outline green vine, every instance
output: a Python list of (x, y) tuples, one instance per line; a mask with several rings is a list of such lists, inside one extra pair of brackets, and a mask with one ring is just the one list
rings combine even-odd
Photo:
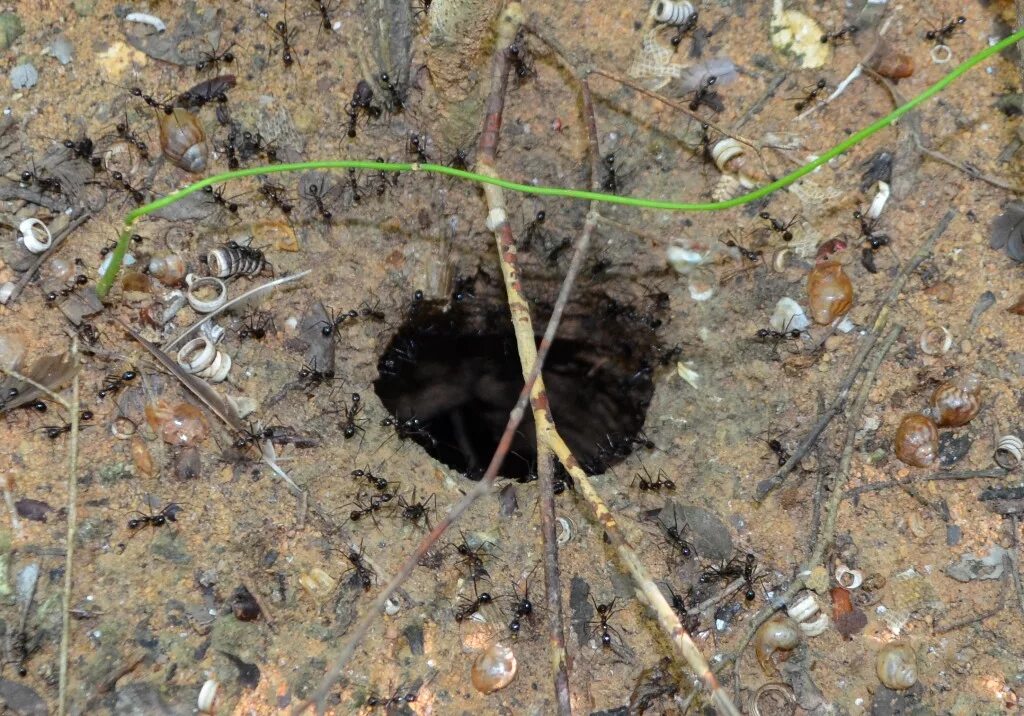
[(532, 186), (436, 164), (390, 163), (362, 160), (330, 160), (280, 164), (235, 170), (205, 178), (169, 195), (135, 209), (125, 217), (125, 230), (120, 236), (109, 265), (97, 284), (97, 294), (103, 299), (112, 286), (130, 244), (131, 228), (136, 220), (210, 186), (239, 178), (293, 171), (359, 169), (393, 172), (422, 172), (446, 175), (465, 180), (495, 185), (513, 191), (540, 196), (549, 196), (624, 205), (647, 209), (690, 212), (715, 211), (738, 207), (766, 196), (793, 183), (887, 126), (946, 88), (969, 70), (1024, 38), (1024, 28), (973, 55), (918, 95), (889, 114), (857, 132), (815, 159), (776, 181), (746, 194), (726, 201), (706, 203), (684, 203), (630, 197), (557, 187)]

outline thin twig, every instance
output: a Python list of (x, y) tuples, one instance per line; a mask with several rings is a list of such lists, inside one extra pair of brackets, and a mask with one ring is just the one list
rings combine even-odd
[(954, 481), (984, 478), (1002, 478), (1010, 473), (1000, 467), (982, 470), (958, 472), (938, 473), (922, 477), (915, 477), (900, 481), (889, 481), (877, 483), (870, 483), (852, 488), (843, 493), (843, 499), (855, 498), (865, 493), (881, 491), (892, 488), (921, 482), (942, 481)]
[(541, 528), (544, 550), (544, 570), (545, 592), (548, 626), (549, 647), (557, 709), (560, 716), (570, 716), (572, 712), (569, 689), (568, 660), (565, 645), (557, 535), (555, 528), (555, 508), (553, 490), (553, 455), (546, 447), (538, 444), (538, 475)]
[(762, 94), (751, 106), (746, 109), (736, 125), (737, 129), (742, 128), (751, 117), (761, 109), (764, 105), (775, 93), (788, 76), (784, 71), (773, 80)]
[(1020, 543), (1019, 536), (1018, 515), (1009, 513), (1008, 518), (1011, 529), (1012, 537), (1012, 550), (1010, 554), (1010, 558), (1012, 569), (1012, 575), (1018, 600), (1018, 604), (1023, 614), (1024, 612), (1024, 586), (1022, 583), (1020, 571), (1019, 559)]
[(843, 493), (841, 488), (848, 480), (852, 461), (854, 440), (860, 424), (860, 417), (862, 413), (879, 367), (902, 331), (902, 326), (897, 325), (885, 336), (879, 349), (866, 366), (864, 377), (847, 417), (847, 433), (839, 467), (827, 491), (829, 496), (819, 532), (813, 537), (807, 558), (799, 568), (792, 582), (764, 608), (749, 620), (748, 626), (736, 649), (729, 654), (716, 658), (714, 670), (718, 671), (739, 658), (759, 627), (773, 615), (777, 609), (790, 602), (804, 586), (804, 580), (813, 568), (821, 564), (824, 554), (834, 537), (839, 508)]
[(0, 367), (0, 372), (10, 376), (33, 387), (41, 392), (55, 402), (65, 408), (65, 410), (70, 410), (70, 403), (53, 391), (42, 384), (12, 369)]
[[(74, 555), (77, 527), (77, 475), (79, 420), (79, 377), (77, 371), (72, 380), (72, 394), (71, 403), (68, 409), (71, 427), (69, 453), (65, 568), (62, 601), (62, 623), (59, 662), (59, 679), (58, 716), (64, 716), (67, 711), (71, 613)], [(72, 359), (77, 358), (78, 347), (77, 339), (73, 339), (71, 349)]]

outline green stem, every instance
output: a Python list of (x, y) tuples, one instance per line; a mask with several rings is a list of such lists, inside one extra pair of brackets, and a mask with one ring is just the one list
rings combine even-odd
[(759, 199), (791, 184), (897, 120), (905, 114), (943, 90), (972, 68), (1024, 38), (1024, 28), (973, 55), (942, 78), (905, 104), (846, 139), (815, 159), (776, 181), (746, 194), (726, 201), (706, 203), (683, 203), (622, 196), (559, 187), (533, 186), (435, 164), (388, 163), (363, 160), (330, 160), (280, 164), (236, 170), (208, 177), (164, 197), (133, 210), (125, 218), (125, 230), (120, 237), (109, 266), (97, 284), (97, 293), (102, 299), (109, 292), (130, 243), (131, 227), (137, 219), (172, 204), (189, 195), (206, 187), (243, 177), (267, 175), (282, 172), (319, 170), (358, 169), (393, 172), (424, 172), (446, 175), (473, 182), (490, 184), (521, 193), (624, 205), (647, 209), (690, 212), (715, 211), (737, 207)]

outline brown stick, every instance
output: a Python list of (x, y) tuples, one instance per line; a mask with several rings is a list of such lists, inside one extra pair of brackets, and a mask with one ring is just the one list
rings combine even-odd
[(555, 525), (555, 507), (553, 489), (553, 456), (546, 446), (538, 445), (538, 475), (541, 527), (544, 549), (544, 575), (550, 657), (557, 708), (559, 716), (570, 716), (572, 712), (568, 676), (569, 661), (565, 647), (558, 546)]
[[(64, 716), (67, 712), (69, 667), (71, 610), (73, 579), (74, 549), (77, 536), (77, 474), (80, 396), (79, 391), (79, 376), (76, 371), (72, 384), (72, 396), (68, 409), (71, 427), (69, 453), (65, 569), (62, 597), (62, 625), (59, 655), (59, 681), (58, 716)], [(77, 339), (72, 339), (71, 356), (77, 358), (78, 346)]]

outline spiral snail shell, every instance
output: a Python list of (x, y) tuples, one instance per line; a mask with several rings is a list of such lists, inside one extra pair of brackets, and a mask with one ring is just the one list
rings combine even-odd
[(693, 6), (690, 2), (682, 1), (677, 2), (672, 0), (659, 0), (654, 11), (654, 18), (658, 22), (676, 26), (681, 26), (687, 23), (696, 12)]
[(978, 379), (974, 376), (964, 376), (956, 380), (943, 383), (932, 394), (930, 403), (937, 425), (943, 427), (957, 427), (965, 425), (977, 415), (981, 407), (980, 384)]
[(897, 458), (906, 464), (916, 467), (929, 467), (935, 464), (938, 458), (938, 433), (936, 425), (929, 417), (919, 413), (908, 414), (903, 418), (897, 430), (894, 447)]
[(168, 286), (176, 286), (182, 283), (188, 271), (188, 267), (181, 255), (173, 254), (162, 257), (154, 257), (150, 259), (148, 266), (148, 273), (156, 278), (162, 283)]
[(515, 677), (517, 670), (517, 660), (512, 649), (499, 642), (495, 642), (482, 651), (472, 665), (471, 674), (471, 679), (474, 686), (480, 693), (488, 694), (506, 687)]
[(202, 173), (207, 167), (209, 156), (209, 148), (204, 131), (198, 119), (191, 113), (181, 108), (174, 108), (172, 114), (158, 113), (160, 143), (163, 154), (176, 166), (191, 173)]
[(918, 674), (917, 669), (916, 655), (911, 645), (901, 642), (893, 642), (883, 647), (879, 652), (876, 658), (876, 674), (883, 685), (890, 689), (897, 690), (908, 689), (917, 683)]
[(732, 137), (727, 137), (715, 143), (710, 149), (710, 155), (717, 168), (724, 174), (735, 176), (741, 186), (745, 188), (754, 188), (766, 178), (763, 173), (750, 162), (748, 155), (748, 147)]
[(1024, 457), (1024, 441), (1015, 435), (1006, 435), (999, 439), (994, 456), (995, 462), (1001, 467), (1008, 470), (1013, 469), (1019, 465)]
[(807, 285), (810, 313), (815, 322), (824, 325), (831, 324), (833, 320), (845, 314), (851, 308), (853, 297), (852, 283), (840, 264), (828, 260), (816, 265), (808, 275)]

